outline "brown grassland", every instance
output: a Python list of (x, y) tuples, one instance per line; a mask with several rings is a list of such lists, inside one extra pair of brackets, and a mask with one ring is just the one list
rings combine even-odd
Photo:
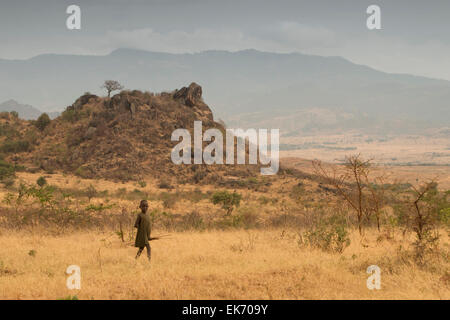
[[(27, 233), (2, 232), (0, 254), (4, 265), (0, 277), (0, 298), (5, 299), (58, 299), (73, 295), (81, 299), (450, 299), (449, 278), (444, 274), (449, 265), (441, 261), (430, 268), (421, 268), (399, 256), (399, 245), (408, 242), (399, 235), (397, 240), (390, 242), (376, 242), (376, 231), (370, 231), (367, 238), (368, 247), (362, 247), (355, 231), (351, 235), (352, 243), (342, 255), (298, 246), (296, 232), (272, 229), (268, 230), (248, 230), (189, 232), (175, 233), (170, 239), (152, 242), (152, 261), (151, 266), (143, 256), (139, 261), (134, 259), (135, 249), (120, 242), (113, 233), (84, 232), (61, 236), (44, 236)], [(72, 264), (80, 265), (82, 274), (81, 290), (67, 290), (65, 269)], [(381, 290), (367, 290), (367, 266), (377, 264), (381, 269)], [(27, 252), (33, 248), (37, 253), (35, 257), (30, 257)]]
[[(72, 227), (62, 228), (46, 225), (34, 220), (20, 228), (10, 227), (4, 213), (0, 218), (4, 226), (0, 231), (0, 299), (167, 299), (450, 299), (449, 229), (444, 225), (439, 225), (439, 244), (427, 255), (425, 263), (417, 263), (414, 257), (415, 233), (408, 227), (394, 224), (387, 213), (380, 232), (373, 224), (365, 226), (363, 236), (359, 234), (349, 209), (335, 194), (313, 179), (300, 179), (290, 176), (250, 179), (239, 189), (234, 189), (243, 196), (240, 205), (227, 217), (223, 208), (210, 202), (211, 196), (217, 188), (207, 185), (172, 185), (171, 181), (160, 182), (149, 178), (139, 184), (135, 182), (117, 183), (105, 180), (84, 179), (70, 175), (18, 172), (15, 187), (1, 190), (0, 198), (4, 199), (21, 182), (32, 186), (42, 174), (49, 185), (73, 194), (70, 206), (75, 208), (94, 208), (90, 217), (104, 216), (105, 225), (94, 223), (85, 228)], [(132, 226), (139, 201), (142, 197), (149, 199), (150, 211), (154, 219), (153, 236), (170, 233), (168, 237), (152, 242), (152, 260), (150, 265), (143, 254), (139, 260), (135, 260), (136, 249), (132, 246), (135, 233)], [(345, 232), (336, 231), (347, 243), (339, 250), (324, 250), (319, 246), (309, 245), (306, 239), (314, 232), (318, 216), (333, 216), (338, 211), (345, 221)], [(66, 267), (77, 264), (81, 269), (81, 290), (69, 290), (66, 286)], [(369, 275), (366, 271), (371, 264), (381, 268), (381, 290), (369, 290), (365, 284)], [(19, 210), (39, 210), (39, 203), (27, 202), (20, 208), (2, 203), (0, 210), (12, 215)], [(90, 187), (96, 190), (90, 197), (76, 193)], [(113, 220), (123, 212), (125, 220)]]

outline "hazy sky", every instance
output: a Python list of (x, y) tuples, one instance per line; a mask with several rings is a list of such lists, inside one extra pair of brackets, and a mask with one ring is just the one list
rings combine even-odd
[[(450, 0), (421, 1), (411, 0), (337, 0), (323, 1), (279, 0), (275, 1), (253, 0), (138, 0), (134, 1), (106, 0), (39, 0), (0, 0), (0, 58), (22, 59), (45, 53), (106, 54), (117, 48), (124, 47), (178, 53), (217, 49), (233, 51), (250, 48), (276, 52), (298, 52), (323, 55), (339, 55), (357, 63), (368, 65), (383, 71), (422, 75), (450, 80)], [(368, 30), (366, 26), (366, 8), (374, 3), (381, 7), (382, 30)], [(81, 30), (67, 30), (66, 25), (66, 9), (71, 3), (81, 6)]]

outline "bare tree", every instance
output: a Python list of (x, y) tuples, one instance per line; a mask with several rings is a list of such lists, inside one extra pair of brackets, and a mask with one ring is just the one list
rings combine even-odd
[(364, 181), (369, 191), (370, 196), (368, 200), (368, 204), (366, 216), (367, 220), (369, 219), (372, 214), (374, 214), (376, 219), (377, 224), (377, 228), (380, 233), (381, 230), (380, 223), (380, 219), (381, 211), (385, 203), (385, 194), (386, 190), (385, 183), (385, 176), (380, 176), (376, 177), (371, 181), (369, 174), (369, 170), (366, 170), (363, 175)]
[(431, 210), (427, 208), (423, 208), (421, 204), (424, 200), (425, 196), (431, 191), (437, 187), (437, 183), (433, 179), (433, 181), (423, 184), (417, 187), (412, 185), (413, 195), (414, 197), (412, 202), (415, 213), (415, 216), (413, 229), (415, 232), (419, 241), (423, 241), (426, 234), (429, 230), (429, 228), (432, 223), (432, 219)]
[(328, 183), (335, 187), (339, 196), (346, 201), (356, 214), (358, 225), (358, 229), (361, 236), (363, 234), (362, 229), (363, 218), (369, 219), (372, 212), (368, 204), (367, 195), (365, 191), (370, 170), (370, 160), (362, 160), (360, 155), (354, 155), (346, 158), (346, 163), (343, 171), (340, 172), (334, 167), (329, 170), (325, 169), (321, 162), (317, 160), (313, 162), (313, 166), (316, 173), (324, 179)]
[(106, 80), (102, 86), (100, 87), (106, 89), (108, 94), (108, 97), (110, 97), (110, 93), (113, 91), (121, 90), (124, 88), (118, 81), (112, 80)]

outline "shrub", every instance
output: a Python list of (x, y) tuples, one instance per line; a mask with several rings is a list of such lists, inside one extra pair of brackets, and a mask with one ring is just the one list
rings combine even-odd
[(11, 164), (5, 161), (0, 159), (0, 182), (1, 182), (6, 185), (11, 185), (11, 180), (12, 182), (14, 181), (15, 173), (15, 167)]
[(161, 194), (160, 197), (163, 202), (163, 207), (166, 208), (173, 208), (175, 205), (178, 199), (177, 198), (178, 195), (176, 194), (172, 194), (164, 192), (164, 193)]
[(8, 123), (3, 123), (5, 124), (0, 124), (0, 136), (4, 136), (10, 139), (12, 139), (20, 136), (19, 130), (18, 132), (14, 126)]
[(38, 186), (42, 187), (43, 186), (47, 184), (47, 182), (45, 178), (45, 177), (42, 176), (38, 178), (36, 182)]
[(61, 114), (61, 118), (65, 121), (69, 122), (74, 123), (78, 121), (83, 118), (86, 118), (88, 115), (89, 117), (90, 112), (86, 110), (85, 111), (76, 109), (74, 107), (70, 106)]
[(145, 181), (141, 180), (137, 182), (139, 183), (138, 184), (141, 188), (145, 188), (147, 184), (146, 183)]
[(227, 191), (218, 191), (213, 194), (211, 200), (213, 204), (221, 204), (222, 208), (226, 210), (226, 215), (230, 215), (235, 207), (239, 207), (242, 196), (239, 194), (235, 192), (231, 193)]
[(204, 171), (198, 171), (194, 173), (193, 178), (194, 183), (196, 183), (197, 184), (207, 176), (207, 173)]
[(38, 118), (35, 123), (35, 125), (38, 129), (42, 131), (49, 125), (51, 121), (47, 113), (42, 113)]
[(93, 197), (94, 198), (97, 194), (97, 191), (92, 184), (85, 190), (85, 193), (88, 198), (89, 203)]
[(182, 221), (184, 229), (187, 230), (193, 229), (194, 230), (200, 230), (204, 228), (204, 222), (201, 216), (198, 212), (194, 211), (192, 211), (192, 212), (182, 217)]
[(173, 185), (172, 187), (168, 182), (163, 181), (159, 183), (158, 187), (161, 189), (173, 189)]
[(31, 147), (29, 142), (24, 140), (17, 140), (15, 141), (5, 141), (0, 147), (0, 152), (5, 153), (13, 153), (26, 152), (31, 150)]
[(350, 242), (344, 221), (338, 217), (335, 216), (320, 222), (312, 226), (310, 230), (300, 233), (299, 245), (309, 245), (307, 246), (318, 248), (324, 251), (327, 251), (341, 253), (350, 245)]
[(83, 132), (83, 130), (81, 127), (77, 127), (70, 130), (69, 131), (66, 136), (65, 141), (67, 146), (71, 147), (80, 145), (84, 140), (85, 140), (83, 135), (79, 132)]
[(416, 240), (413, 244), (415, 250), (416, 260), (417, 264), (424, 264), (428, 262), (430, 254), (437, 253), (440, 238), (439, 229), (439, 223), (445, 221), (445, 212), (449, 210), (450, 204), (447, 198), (448, 194), (440, 192), (436, 182), (432, 181), (416, 187), (412, 185), (411, 190), (412, 199), (410, 198), (412, 210), (410, 210), (410, 220), (412, 228), (416, 236)]
[(222, 220), (219, 221), (218, 226), (221, 228), (227, 227), (236, 228), (242, 228), (247, 229), (257, 227), (258, 223), (257, 220), (257, 216), (254, 211), (254, 210), (248, 207), (242, 207), (237, 214), (232, 216), (230, 215), (225, 216)]

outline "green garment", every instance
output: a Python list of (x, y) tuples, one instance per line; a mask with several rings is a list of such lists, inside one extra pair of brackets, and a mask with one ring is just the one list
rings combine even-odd
[(150, 225), (150, 218), (148, 215), (141, 212), (138, 216), (135, 223), (135, 228), (138, 228), (135, 243), (135, 247), (143, 248), (144, 247), (149, 244), (151, 228)]

